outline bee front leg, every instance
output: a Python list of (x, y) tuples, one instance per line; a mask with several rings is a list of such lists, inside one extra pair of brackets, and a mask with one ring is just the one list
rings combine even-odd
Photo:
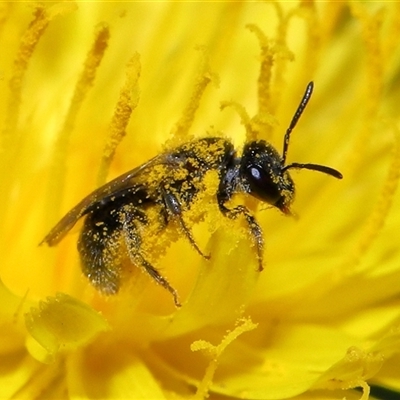
[(182, 210), (181, 205), (175, 195), (163, 189), (162, 191), (162, 195), (166, 210), (169, 217), (175, 218), (178, 222), (183, 232), (193, 247), (200, 255), (206, 259), (210, 259), (210, 255), (204, 254), (198, 246), (190, 230), (186, 225), (183, 219), (182, 214)]
[(219, 207), (222, 213), (226, 216), (231, 219), (236, 219), (240, 215), (244, 216), (248, 225), (250, 233), (257, 250), (257, 256), (259, 267), (259, 271), (263, 271), (263, 254), (264, 242), (262, 229), (255, 218), (245, 206), (240, 205), (232, 209), (226, 208), (224, 204), (220, 203)]
[(130, 259), (132, 263), (141, 267), (159, 284), (171, 293), (173, 297), (176, 307), (181, 307), (181, 305), (177, 291), (169, 284), (168, 280), (161, 275), (159, 271), (146, 260), (143, 256), (140, 251), (141, 243), (141, 239), (140, 235), (137, 230), (132, 215), (127, 213), (125, 216), (123, 224), (123, 235), (128, 253)]

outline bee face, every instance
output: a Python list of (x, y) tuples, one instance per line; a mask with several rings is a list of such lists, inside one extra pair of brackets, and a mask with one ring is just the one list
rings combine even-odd
[(270, 204), (276, 207), (286, 214), (290, 213), (289, 207), (293, 200), (295, 191), (294, 184), (288, 172), (284, 170), (281, 157), (274, 147), (262, 140), (251, 142), (245, 145), (240, 166), (240, 176), (246, 192), (262, 201)]
[[(256, 248), (259, 270), (263, 270), (263, 248), (264, 242), (262, 230), (256, 219), (244, 205), (228, 208), (229, 200), (237, 193), (246, 193), (276, 207), (284, 213), (289, 214), (295, 191), (294, 184), (288, 172), (289, 169), (307, 169), (321, 172), (340, 179), (342, 175), (333, 168), (317, 164), (285, 163), (291, 133), (309, 100), (314, 84), (310, 82), (285, 135), (282, 156), (267, 141), (259, 140), (245, 144), (241, 157), (237, 157), (233, 144), (228, 140), (219, 137), (198, 139), (161, 154), (113, 180), (91, 193), (66, 214), (41, 242), (51, 246), (56, 245), (68, 232), (79, 219), (84, 217), (85, 221), (78, 243), (83, 272), (97, 289), (106, 294), (116, 294), (122, 282), (125, 260), (144, 269), (152, 279), (171, 293), (176, 306), (180, 306), (178, 294), (168, 281), (148, 260), (142, 241), (142, 231), (160, 224), (160, 233), (171, 222), (201, 256), (208, 259), (198, 246), (185, 219), (186, 213), (199, 198), (198, 194), (207, 189), (205, 185), (206, 175), (211, 171), (218, 173), (219, 183), (215, 199), (222, 214), (231, 219), (242, 218), (247, 224), (249, 233)], [(148, 216), (159, 213), (158, 222)], [(200, 221), (202, 214), (192, 219)]]

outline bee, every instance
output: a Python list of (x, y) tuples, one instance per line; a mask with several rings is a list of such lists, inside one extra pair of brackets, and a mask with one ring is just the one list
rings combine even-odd
[(160, 227), (165, 228), (173, 221), (177, 224), (179, 231), (202, 257), (209, 258), (198, 246), (190, 228), (185, 221), (185, 214), (196, 201), (202, 191), (206, 190), (204, 177), (210, 170), (218, 174), (218, 186), (215, 196), (220, 212), (229, 219), (243, 218), (256, 249), (259, 270), (263, 270), (263, 255), (264, 239), (261, 227), (252, 213), (243, 204), (230, 208), (226, 204), (235, 194), (244, 193), (279, 209), (283, 214), (290, 214), (290, 207), (294, 199), (295, 185), (289, 173), (291, 169), (306, 169), (320, 172), (341, 179), (343, 175), (337, 170), (323, 165), (307, 163), (286, 163), (290, 137), (312, 94), (314, 82), (310, 82), (284, 136), (282, 156), (269, 142), (258, 140), (246, 142), (241, 153), (237, 153), (231, 141), (221, 137), (207, 137), (194, 140), (157, 156), (111, 181), (89, 194), (62, 218), (41, 242), (53, 246), (59, 243), (80, 218), (85, 218), (77, 244), (83, 272), (94, 286), (101, 292), (108, 295), (116, 294), (122, 283), (122, 264), (127, 261), (143, 269), (159, 284), (172, 294), (175, 305), (181, 307), (177, 292), (164, 276), (147, 260), (142, 247), (142, 234), (153, 222), (148, 216), (149, 209), (158, 209)]

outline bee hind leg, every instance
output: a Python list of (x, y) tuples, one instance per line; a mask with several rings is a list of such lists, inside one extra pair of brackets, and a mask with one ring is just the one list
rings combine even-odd
[(182, 211), (181, 206), (178, 200), (175, 195), (164, 190), (163, 193), (163, 198), (167, 213), (169, 217), (175, 218), (178, 222), (183, 232), (188, 239), (190, 243), (193, 247), (202, 257), (206, 259), (210, 259), (210, 255), (204, 254), (197, 244), (190, 230), (185, 223), (182, 216)]
[(132, 263), (141, 267), (159, 284), (163, 287), (170, 292), (173, 297), (176, 307), (181, 307), (181, 305), (177, 291), (172, 287), (166, 278), (161, 275), (159, 271), (146, 260), (140, 252), (141, 238), (131, 218), (127, 217), (125, 222), (123, 225), (123, 233), (129, 257)]
[(159, 284), (172, 294), (174, 301), (176, 307), (181, 307), (181, 305), (177, 291), (170, 285), (166, 278), (163, 277), (158, 270), (154, 267), (146, 260), (141, 256), (139, 256), (139, 263), (151, 277)]

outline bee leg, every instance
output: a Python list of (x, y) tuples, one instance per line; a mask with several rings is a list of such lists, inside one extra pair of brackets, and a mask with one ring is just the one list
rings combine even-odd
[(207, 260), (210, 259), (210, 255), (204, 254), (198, 246), (193, 237), (192, 233), (185, 223), (182, 217), (182, 211), (181, 206), (176, 196), (163, 190), (162, 194), (165, 205), (168, 215), (172, 217), (177, 219), (179, 223), (182, 230), (188, 239), (191, 244), (198, 253)]
[(140, 255), (136, 258), (139, 258), (139, 263), (151, 277), (159, 284), (171, 293), (173, 297), (174, 301), (176, 307), (181, 307), (181, 305), (177, 291), (170, 285), (166, 278), (163, 277), (155, 267), (154, 267), (146, 260)]
[(120, 264), (117, 254), (119, 249), (120, 239), (120, 234), (119, 230), (109, 231), (104, 224), (98, 224), (96, 220), (90, 214), (86, 219), (80, 236), (78, 242), (78, 249), (81, 259), (82, 271), (96, 288), (106, 295), (116, 294), (120, 286)]
[(135, 227), (132, 216), (125, 215), (125, 221), (123, 224), (123, 233), (124, 237), (130, 260), (133, 264), (141, 266), (155, 281), (171, 293), (173, 297), (176, 307), (181, 307), (178, 294), (176, 290), (170, 285), (166, 278), (163, 277), (156, 268), (151, 265), (140, 253), (141, 238)]
[(231, 219), (236, 219), (238, 215), (243, 215), (246, 220), (251, 234), (254, 242), (257, 249), (257, 256), (259, 267), (259, 271), (263, 271), (263, 251), (264, 243), (263, 234), (262, 230), (254, 216), (250, 212), (245, 206), (240, 205), (232, 209), (226, 208), (223, 204), (219, 204), (220, 209), (222, 213), (226, 216)]

